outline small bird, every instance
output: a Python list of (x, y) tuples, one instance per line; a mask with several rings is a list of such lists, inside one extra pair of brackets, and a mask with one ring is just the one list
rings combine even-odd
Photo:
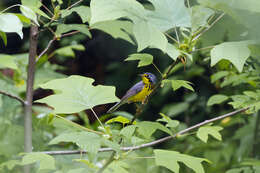
[(122, 105), (126, 103), (138, 102), (142, 102), (142, 104), (144, 104), (146, 100), (146, 98), (150, 95), (154, 88), (157, 81), (157, 79), (155, 75), (151, 73), (147, 72), (145, 73), (140, 75), (142, 79), (143, 80), (137, 83), (127, 91), (127, 92), (121, 99), (121, 100), (108, 110), (107, 113), (112, 113)]

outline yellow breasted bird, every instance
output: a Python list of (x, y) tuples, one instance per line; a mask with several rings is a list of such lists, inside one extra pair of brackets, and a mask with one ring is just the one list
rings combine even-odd
[(142, 77), (142, 81), (141, 81), (137, 83), (127, 91), (127, 93), (121, 98), (122, 99), (107, 111), (109, 113), (113, 112), (117, 109), (122, 105), (126, 103), (138, 102), (142, 102), (143, 105), (146, 99), (151, 93), (152, 92), (157, 81), (157, 79), (155, 75), (151, 73), (146, 72), (146, 73), (139, 75)]

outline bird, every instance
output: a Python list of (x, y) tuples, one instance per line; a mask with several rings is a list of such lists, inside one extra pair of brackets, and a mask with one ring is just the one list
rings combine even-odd
[(143, 104), (145, 103), (146, 99), (152, 92), (157, 82), (157, 79), (155, 75), (151, 73), (147, 72), (144, 73), (139, 75), (142, 79), (143, 80), (137, 83), (129, 89), (126, 93), (121, 99), (120, 101), (110, 108), (107, 112), (107, 113), (111, 113), (118, 109), (122, 105), (127, 103), (140, 102)]

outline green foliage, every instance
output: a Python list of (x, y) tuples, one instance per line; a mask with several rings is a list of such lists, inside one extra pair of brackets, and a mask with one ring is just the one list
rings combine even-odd
[[(88, 27), (86, 25), (82, 24), (60, 24), (59, 26), (58, 24), (55, 34), (60, 35), (64, 33), (66, 33), (73, 30), (77, 30), (91, 38), (91, 33), (89, 31)], [(80, 50), (82, 50), (81, 48)]]
[(250, 50), (248, 47), (248, 42), (243, 41), (241, 42), (226, 42), (216, 46), (211, 50), (211, 66), (213, 66), (218, 62), (223, 59), (229, 60), (238, 70), (240, 72), (242, 72), (243, 68), (244, 65), (247, 59), (250, 55)]
[(40, 85), (41, 88), (46, 89), (50, 89), (59, 91), (58, 93), (44, 98), (36, 101), (38, 102), (47, 104), (54, 108), (54, 113), (70, 113), (79, 112), (86, 109), (92, 108), (97, 105), (115, 102), (120, 101), (115, 95), (115, 88), (110, 86), (100, 86), (102, 85), (94, 86), (91, 84), (95, 81), (93, 79), (75, 75), (67, 78), (62, 79), (58, 79), (47, 82), (46, 84)]
[(207, 104), (207, 106), (211, 106), (215, 104), (219, 104), (222, 103), (228, 99), (229, 97), (225, 95), (220, 94), (216, 94), (216, 95), (211, 96), (208, 101)]
[(0, 54), (0, 68), (9, 68), (17, 70), (18, 69), (17, 65), (15, 61), (15, 58), (14, 57), (7, 54)]
[(54, 51), (53, 55), (54, 54), (56, 54), (61, 55), (67, 57), (73, 57), (74, 59), (75, 55), (74, 50), (83, 51), (85, 50), (85, 47), (82, 45), (69, 45), (71, 46), (66, 46), (58, 49)]
[(46, 170), (44, 169), (51, 170), (55, 170), (55, 160), (52, 156), (42, 153), (28, 153), (23, 156), (21, 164), (24, 165), (31, 164), (39, 161), (40, 162), (39, 166), (39, 170)]
[(124, 125), (130, 123), (130, 120), (122, 116), (118, 116), (116, 117), (111, 119), (107, 121), (106, 120), (106, 124), (110, 124), (116, 122), (122, 123), (124, 127)]
[(171, 83), (171, 85), (174, 91), (178, 90), (179, 88), (183, 87), (190, 90), (194, 92), (194, 90), (192, 86), (191, 85), (192, 83), (188, 81), (180, 80), (170, 80), (166, 79), (168, 80), (163, 80), (163, 85), (166, 83)]
[(156, 149), (158, 150), (154, 150), (156, 165), (163, 166), (167, 168), (176, 173), (180, 173), (179, 172), (180, 167), (178, 162), (181, 162), (193, 170), (194, 172), (199, 173), (204, 173), (204, 170), (201, 162), (205, 161), (208, 162), (210, 162), (206, 159), (200, 158), (190, 156), (188, 155), (178, 153), (180, 152), (164, 150), (160, 150)]
[(64, 18), (68, 16), (73, 12), (76, 12), (80, 17), (82, 21), (82, 23), (85, 23), (90, 21), (90, 8), (88, 6), (84, 6), (83, 5), (69, 9), (63, 10), (61, 10), (61, 17)]
[(141, 67), (149, 65), (153, 63), (153, 56), (149, 54), (132, 54), (126, 59), (124, 60), (127, 61), (139, 60), (138, 67)]
[(49, 145), (57, 144), (61, 142), (72, 142), (82, 149), (85, 150), (90, 153), (91, 156), (95, 156), (95, 155), (98, 151), (101, 145), (101, 137), (93, 133), (87, 132), (71, 132), (69, 133), (65, 133), (58, 136), (53, 139), (49, 142)]
[(8, 33), (12, 33), (13, 32), (17, 33), (20, 37), (22, 39), (23, 39), (23, 35), (22, 28), (23, 27), (22, 23), (16, 15), (9, 13), (0, 13), (0, 31)]
[(39, 24), (37, 20), (37, 16), (34, 12), (34, 11), (29, 8), (29, 7), (21, 5), (20, 7), (20, 11), (21, 11), (23, 15), (31, 20), (37, 25), (39, 26)]
[(202, 140), (203, 142), (207, 143), (208, 139), (209, 134), (210, 135), (216, 139), (221, 141), (222, 139), (221, 134), (218, 132), (224, 129), (223, 128), (219, 126), (202, 126), (204, 127), (200, 127), (196, 134), (198, 138)]

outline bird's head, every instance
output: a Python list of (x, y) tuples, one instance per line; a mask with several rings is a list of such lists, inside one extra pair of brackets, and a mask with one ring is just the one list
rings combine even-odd
[(157, 79), (155, 75), (151, 73), (147, 72), (139, 75), (142, 77), (142, 81), (145, 83), (152, 83), (150, 84), (155, 85), (157, 81)]

